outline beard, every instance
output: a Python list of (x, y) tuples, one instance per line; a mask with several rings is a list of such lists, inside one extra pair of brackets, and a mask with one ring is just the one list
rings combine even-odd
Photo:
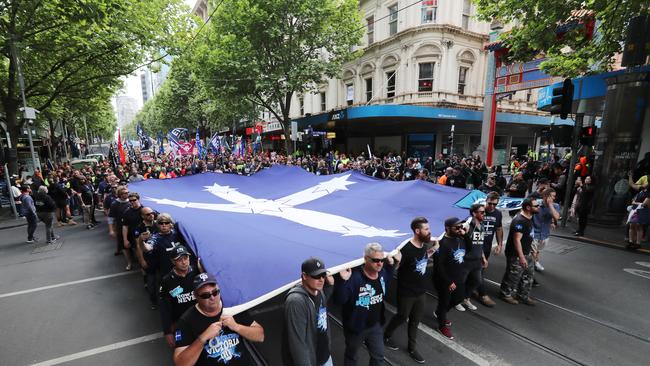
[(426, 235), (419, 234), (421, 235), (418, 235), (418, 240), (423, 243), (427, 243), (431, 241), (431, 235), (430, 233)]

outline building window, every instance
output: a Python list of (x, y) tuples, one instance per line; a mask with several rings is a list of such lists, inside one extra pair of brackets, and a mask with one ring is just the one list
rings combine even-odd
[(389, 35), (391, 36), (397, 33), (398, 7), (397, 3), (393, 5), (389, 7), (388, 6), (389, 18)]
[(366, 102), (370, 102), (372, 100), (373, 96), (373, 78), (366, 78), (365, 81), (365, 88)]
[(531, 102), (532, 96), (532, 90), (528, 89), (530, 90), (527, 90), (526, 95), (526, 100), (527, 102)]
[(374, 16), (371, 16), (365, 20), (367, 20), (367, 27), (368, 41), (368, 45), (370, 45), (374, 43)]
[(471, 0), (463, 0), (463, 5), (462, 24), (462, 28), (464, 29), (468, 29), (469, 27), (469, 23), (471, 15)]
[(302, 97), (299, 98), (299, 104), (300, 114), (302, 117), (305, 113), (304, 112), (304, 98)]
[(437, 0), (422, 0), (421, 14), (421, 18), (422, 24), (428, 23), (432, 23), (436, 21), (437, 5)]
[(513, 92), (508, 95), (508, 100), (513, 100), (513, 97), (516, 92)]
[(325, 111), (326, 109), (326, 93), (324, 92), (320, 92), (320, 109), (321, 111)]
[(462, 94), (461, 95), (465, 94), (465, 89), (467, 81), (467, 75), (470, 67), (466, 67), (462, 66), (460, 67), (459, 67), (458, 88), (458, 94)]
[(396, 71), (391, 71), (386, 73), (387, 83), (386, 88), (387, 94), (387, 98), (392, 98), (395, 96), (395, 92), (396, 88), (395, 89), (396, 83)]
[(428, 62), (426, 63), (419, 63), (418, 91), (419, 92), (431, 92), (433, 89), (433, 78), (434, 62)]
[(346, 84), (346, 101), (348, 106), (350, 106), (353, 104), (354, 98), (354, 91), (353, 84)]

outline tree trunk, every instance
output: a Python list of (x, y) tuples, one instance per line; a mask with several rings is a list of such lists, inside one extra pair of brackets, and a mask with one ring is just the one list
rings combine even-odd
[(56, 138), (54, 122), (51, 118), (48, 118), (48, 122), (50, 131), (50, 138), (51, 154), (51, 158), (53, 163), (56, 164), (58, 163), (57, 158), (57, 148), (58, 142)]
[(4, 103), (7, 128), (7, 132), (11, 142), (11, 146), (9, 149), (9, 156), (6, 157), (8, 166), (9, 174), (15, 174), (18, 172), (17, 151), (17, 147), (18, 139), (21, 133), (18, 121), (18, 104), (13, 101), (9, 101), (8, 103)]

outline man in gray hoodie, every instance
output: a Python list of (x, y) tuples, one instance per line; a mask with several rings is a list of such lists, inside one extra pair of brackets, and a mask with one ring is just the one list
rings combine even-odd
[(332, 361), (330, 351), (330, 334), (328, 325), (327, 306), (327, 300), (332, 292), (333, 277), (327, 274), (325, 266), (321, 260), (316, 258), (309, 258), (302, 263), (301, 270), (301, 283), (292, 288), (286, 296), (284, 311), (284, 325), (282, 345), (283, 365), (288, 366), (332, 366)]

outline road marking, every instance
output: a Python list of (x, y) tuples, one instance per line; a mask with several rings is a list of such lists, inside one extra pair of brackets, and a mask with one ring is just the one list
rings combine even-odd
[(650, 279), (650, 271), (647, 271), (638, 269), (628, 268), (624, 268), (623, 271), (633, 275), (648, 279)]
[(154, 340), (164, 337), (161, 331), (157, 333), (151, 334), (136, 338), (100, 347), (76, 353), (45, 361), (33, 364), (30, 366), (48, 366), (57, 365), (79, 359), (84, 358), (111, 351)]
[(638, 261), (640, 262), (635, 262), (635, 264), (645, 267), (650, 268), (650, 262), (644, 262)]
[(0, 299), (3, 298), (20, 295), (61, 287), (69, 286), (77, 284), (95, 281), (104, 279), (111, 278), (133, 274), (141, 272), (138, 271), (128, 271), (107, 275), (101, 276), (88, 278), (80, 280), (62, 283), (46, 286), (25, 290), (13, 292), (2, 294), (0, 294)]
[[(418, 324), (418, 329), (446, 346), (477, 365), (484, 366), (489, 366), (490, 362), (454, 341), (449, 339), (426, 325), (422, 323)], [(393, 306), (389, 304), (385, 303), (386, 309), (394, 313), (398, 310)]]

